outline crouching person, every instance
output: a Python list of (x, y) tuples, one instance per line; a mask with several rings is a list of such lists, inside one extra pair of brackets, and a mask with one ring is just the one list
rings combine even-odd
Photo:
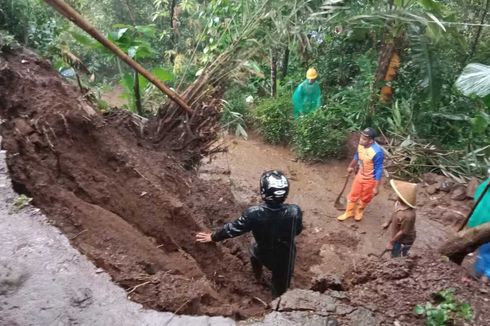
[(391, 257), (396, 257), (407, 256), (409, 251), (415, 240), (416, 236), (415, 222), (416, 220), (416, 213), (415, 209), (416, 203), (416, 184), (395, 180), (391, 180), (390, 183), (397, 195), (397, 199), (391, 221), (392, 227), (392, 236), (386, 247), (387, 250), (391, 250)]
[(260, 179), (260, 191), (264, 204), (250, 207), (236, 220), (225, 225), (212, 233), (197, 233), (196, 242), (204, 243), (213, 241), (217, 242), (238, 236), (251, 231), (255, 240), (250, 250), (253, 273), (256, 279), (261, 280), (263, 266), (272, 271), (272, 296), (281, 296), (289, 287), (294, 269), (296, 251), (295, 238), (302, 230), (302, 212), (298, 205), (284, 203), (289, 191), (289, 184), (287, 179), (281, 171), (271, 170), (263, 173)]

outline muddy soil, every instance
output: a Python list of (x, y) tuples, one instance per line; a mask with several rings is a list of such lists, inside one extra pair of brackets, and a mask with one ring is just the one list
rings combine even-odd
[(178, 153), (167, 149), (156, 150), (142, 138), (132, 124), (132, 118), (123, 111), (115, 111), (105, 116), (101, 115), (75, 88), (61, 79), (47, 61), (40, 59), (30, 52), (6, 54), (0, 61), (0, 108), (2, 145), (7, 151), (7, 162), (15, 190), (28, 195), (71, 240), (72, 245), (109, 273), (115, 282), (130, 292), (129, 296), (146, 307), (179, 313), (233, 316), (238, 319), (264, 313), (262, 301), (270, 301), (270, 291), (262, 285), (250, 281), (247, 237), (221, 244), (197, 245), (194, 241), (195, 232), (213, 228), (231, 216), (237, 216), (244, 207), (234, 201), (227, 186), (220, 183), (199, 180), (195, 172), (184, 169)]
[[(294, 288), (312, 288), (315, 279), (330, 275), (352, 274), (352, 269), (369, 271), (366, 281), (350, 281), (354, 304), (365, 305), (371, 301), (360, 286), (381, 280), (389, 283), (381, 301), (375, 303), (381, 309), (397, 298), (398, 279), (378, 277), (377, 268), (385, 266), (394, 272), (389, 260), (365, 263), (365, 256), (381, 253), (391, 232), (380, 227), (391, 215), (393, 194), (387, 184), (367, 209), (363, 222), (348, 221), (339, 222), (334, 218), (341, 213), (332, 206), (344, 182), (346, 162), (310, 163), (301, 162), (285, 147), (264, 145), (259, 137), (252, 135), (248, 141), (232, 137), (223, 138), (230, 151), (207, 159), (198, 172), (186, 170), (179, 153), (164, 147), (156, 148), (143, 137), (137, 123), (127, 112), (116, 110), (103, 116), (70, 85), (58, 77), (47, 62), (27, 52), (6, 55), (0, 59), (0, 109), (2, 145), (8, 152), (7, 161), (16, 191), (27, 194), (71, 240), (72, 245), (109, 273), (115, 282), (127, 290), (131, 298), (149, 308), (180, 313), (233, 316), (236, 320), (265, 313), (263, 303), (271, 300), (270, 291), (262, 285), (252, 282), (248, 257), (249, 235), (218, 244), (198, 245), (193, 241), (195, 232), (212, 229), (239, 216), (245, 206), (259, 202), (258, 177), (266, 169), (281, 169), (290, 178), (292, 186), (288, 201), (300, 205), (304, 211), (305, 229), (298, 239), (298, 254), (293, 283)], [(417, 216), (418, 238), (412, 250), (413, 255), (423, 256), (441, 244), (452, 232), (451, 222), (443, 215), (434, 218), (435, 208), (447, 209), (446, 194), (430, 195), (421, 186)], [(429, 293), (439, 289), (427, 281), (427, 288), (416, 300), (427, 301)], [(451, 209), (468, 210), (467, 201), (451, 202)], [(422, 275), (427, 261), (423, 262), (415, 275)], [(413, 295), (408, 281), (406, 297)], [(404, 308), (407, 314), (413, 299)], [(399, 264), (412, 264), (408, 260)]]
[[(347, 298), (346, 303), (354, 307), (365, 307), (376, 316), (377, 324), (390, 325), (397, 321), (404, 325), (422, 325), (424, 320), (412, 313), (415, 305), (431, 301), (433, 293), (449, 288), (455, 288), (457, 297), (463, 301), (470, 303), (475, 310), (475, 325), (487, 325), (490, 318), (488, 314), (488, 289), (474, 281), (465, 286), (460, 280), (464, 277), (470, 278), (471, 256), (465, 264), (467, 270), (439, 258), (435, 251), (451, 235), (470, 209), (471, 202), (468, 196), (456, 200), (452, 199), (455, 191), (428, 191), (429, 183), (422, 181), (418, 190), (417, 223), (417, 239), (411, 251), (414, 257), (407, 260), (399, 259), (391, 260), (387, 254), (381, 259), (370, 256), (382, 253), (390, 235), (390, 229), (384, 230), (380, 225), (390, 217), (393, 207), (394, 193), (386, 183), (379, 194), (368, 207), (363, 222), (350, 221), (340, 222), (334, 218), (341, 213), (332, 206), (343, 185), (347, 162), (332, 161), (325, 164), (300, 162), (286, 147), (264, 145), (260, 137), (252, 134), (248, 141), (231, 136), (224, 137), (230, 151), (207, 160), (201, 168), (201, 176), (206, 179), (221, 180), (230, 184), (237, 199), (243, 204), (257, 201), (257, 177), (264, 169), (277, 168), (285, 172), (291, 178), (291, 191), (288, 201), (299, 204), (304, 210), (305, 231), (299, 236), (297, 264), (293, 283), (294, 287), (307, 288), (323, 292), (322, 285), (324, 279), (341, 281)], [(334, 315), (338, 320), (347, 324), (352, 322), (351, 316)], [(314, 273), (316, 280), (312, 285), (311, 278), (302, 277), (308, 272)], [(334, 282), (333, 290), (338, 291), (340, 287)]]
[[(344, 183), (347, 163), (342, 161), (332, 161), (325, 163), (310, 163), (299, 161), (287, 147), (265, 145), (259, 136), (251, 134), (248, 140), (229, 136), (224, 139), (230, 151), (215, 156), (210, 160), (205, 161), (200, 171), (203, 178), (228, 182), (231, 186), (237, 200), (244, 204), (258, 201), (257, 178), (264, 170), (274, 168), (282, 170), (291, 179), (291, 189), (288, 201), (300, 205), (304, 212), (305, 231), (299, 238), (298, 262), (302, 268), (308, 268), (316, 275), (322, 275), (326, 273), (342, 273), (347, 271), (350, 265), (363, 257), (381, 252), (389, 239), (391, 230), (381, 228), (382, 223), (390, 218), (393, 207), (394, 193), (386, 180), (379, 194), (367, 208), (362, 222), (356, 222), (352, 219), (342, 222), (335, 220), (342, 212), (335, 209), (333, 204)], [(425, 188), (421, 186), (418, 193), (417, 226), (417, 240), (412, 249), (414, 253), (422, 253), (429, 249), (437, 248), (453, 231), (452, 226), (453, 220), (447, 221), (433, 208), (442, 205), (447, 206), (449, 194), (441, 193), (433, 196), (426, 193)], [(460, 206), (461, 210), (468, 210), (468, 200), (452, 203)], [(350, 188), (351, 180), (346, 189), (346, 195)], [(316, 261), (311, 257), (318, 257)]]
[[(397, 321), (402, 325), (424, 325), (423, 317), (414, 314), (414, 307), (419, 304), (425, 305), (426, 301), (436, 305), (442, 301), (435, 293), (443, 290), (454, 289), (455, 297), (458, 302), (470, 304), (474, 312), (471, 325), (490, 325), (490, 303), (489, 292), (490, 288), (473, 279), (467, 283), (460, 282), (463, 277), (468, 277), (468, 273), (454, 264), (431, 252), (426, 252), (423, 256), (415, 255), (406, 259), (396, 259), (380, 260), (376, 258), (363, 259), (350, 269), (346, 274), (344, 279), (345, 289), (348, 293), (350, 304), (354, 306), (362, 306), (376, 312), (381, 325), (392, 325)], [(458, 325), (462, 324), (460, 319)]]

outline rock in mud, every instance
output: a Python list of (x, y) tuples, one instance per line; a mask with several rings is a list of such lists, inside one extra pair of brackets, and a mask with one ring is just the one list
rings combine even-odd
[(451, 193), (451, 199), (457, 201), (462, 201), (466, 199), (466, 189), (463, 185), (459, 185), (454, 187)]
[(337, 300), (327, 295), (308, 290), (294, 289), (289, 291), (273, 302), (272, 305), (273, 309), (280, 311), (309, 311), (324, 315), (335, 312)]
[(328, 289), (338, 291), (344, 291), (341, 279), (338, 275), (326, 275), (324, 276), (320, 276), (314, 279), (313, 282), (313, 286), (312, 284), (311, 290), (318, 292), (323, 293)]
[(434, 173), (427, 173), (422, 176), (422, 180), (429, 185), (432, 185), (438, 183), (439, 181), (440, 176)]
[(340, 325), (337, 320), (331, 317), (321, 316), (317, 315), (307, 312), (298, 311), (290, 312), (279, 312), (275, 311), (265, 316), (264, 320), (260, 322), (251, 324), (245, 323), (242, 325), (261, 326), (335, 326)]
[(431, 185), (426, 188), (426, 192), (430, 195), (433, 195), (438, 192), (439, 188), (438, 190), (438, 186), (439, 185), (433, 184)]
[(362, 307), (357, 309), (349, 315), (350, 321), (350, 325), (355, 326), (353, 325), (360, 326), (374, 326), (379, 325), (379, 323), (371, 311), (370, 311)]
[(438, 188), (441, 191), (446, 192), (450, 192), (453, 188), (455, 184), (454, 181), (450, 180), (451, 179), (447, 179), (439, 183)]

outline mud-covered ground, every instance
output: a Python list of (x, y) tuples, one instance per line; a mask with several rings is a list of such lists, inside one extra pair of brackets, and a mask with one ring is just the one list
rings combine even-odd
[[(263, 315), (268, 309), (263, 304), (271, 301), (270, 291), (262, 284), (252, 282), (248, 257), (249, 235), (219, 244), (195, 244), (195, 232), (212, 229), (239, 216), (245, 206), (258, 202), (258, 177), (266, 169), (281, 169), (290, 178), (292, 187), (288, 201), (303, 207), (305, 229), (298, 239), (298, 254), (293, 283), (294, 288), (312, 289), (319, 278), (335, 275), (345, 279), (350, 305), (368, 306), (380, 322), (392, 322), (401, 316), (410, 322), (420, 321), (410, 312), (415, 304), (430, 300), (430, 294), (452, 284), (486, 321), (484, 294), (473, 299), (468, 296), (481, 290), (476, 281), (465, 289), (458, 280), (467, 273), (458, 267), (438, 260), (432, 253), (452, 232), (452, 225), (463, 219), (469, 208), (468, 194), (461, 195), (461, 187), (439, 189), (444, 180), (425, 180), (419, 190), (417, 217), (418, 237), (412, 251), (415, 257), (408, 260), (366, 260), (367, 255), (381, 253), (390, 233), (380, 226), (391, 214), (393, 193), (386, 185), (365, 212), (365, 220), (339, 222), (334, 218), (340, 213), (332, 205), (344, 182), (346, 162), (310, 163), (301, 162), (285, 147), (264, 145), (256, 135), (247, 140), (224, 137), (230, 151), (205, 160), (199, 172), (184, 169), (178, 150), (153, 146), (139, 131), (138, 122), (128, 113), (118, 110), (102, 115), (76, 89), (61, 79), (48, 63), (28, 52), (4, 55), (0, 60), (0, 109), (2, 146), (7, 152), (7, 161), (15, 190), (33, 198), (33, 203), (47, 214), (53, 224), (65, 233), (74, 247), (111, 275), (112, 279), (129, 293), (130, 298), (148, 308), (185, 314), (225, 315), (238, 319)], [(398, 300), (406, 302), (398, 309), (390, 310), (389, 304)], [(399, 270), (409, 270), (401, 276), (391, 277)]]
[(198, 178), (195, 172), (183, 168), (178, 152), (163, 148), (156, 149), (138, 133), (130, 116), (122, 110), (102, 115), (73, 87), (61, 79), (48, 63), (27, 52), (4, 55), (0, 60), (0, 116), (3, 122), (1, 132), (3, 139), (2, 146), (7, 152), (7, 162), (16, 191), (27, 194), (71, 240), (72, 245), (109, 273), (116, 283), (131, 292), (131, 298), (149, 308), (181, 313), (232, 316), (239, 319), (264, 312), (262, 301), (270, 301), (270, 291), (261, 284), (249, 282), (248, 238), (222, 244), (197, 245), (193, 238), (197, 231), (212, 228), (231, 216), (236, 216), (242, 209), (229, 194), (228, 187), (218, 182), (206, 182)]

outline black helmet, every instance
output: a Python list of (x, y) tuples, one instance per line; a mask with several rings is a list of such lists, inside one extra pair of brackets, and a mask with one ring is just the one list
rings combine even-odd
[(374, 139), (377, 135), (376, 131), (372, 128), (371, 127), (367, 127), (361, 132), (361, 136), (362, 135), (371, 139)]
[(284, 202), (288, 195), (289, 189), (289, 184), (288, 180), (285, 175), (281, 172), (276, 170), (271, 170), (264, 172), (260, 178), (260, 190), (262, 199), (267, 202), (274, 203), (280, 203)]

